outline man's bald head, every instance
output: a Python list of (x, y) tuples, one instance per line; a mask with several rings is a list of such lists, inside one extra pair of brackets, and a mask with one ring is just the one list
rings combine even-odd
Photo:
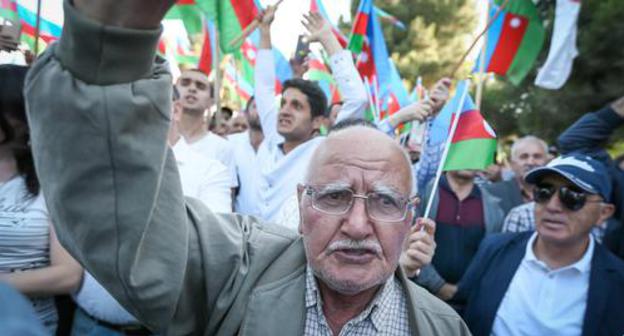
[(384, 133), (374, 128), (363, 126), (354, 126), (332, 132), (328, 136), (319, 146), (314, 153), (306, 174), (306, 183), (313, 183), (324, 177), (317, 175), (322, 172), (321, 167), (330, 164), (344, 163), (381, 169), (387, 174), (395, 174), (401, 180), (407, 194), (411, 193), (412, 177), (409, 159), (400, 146)]

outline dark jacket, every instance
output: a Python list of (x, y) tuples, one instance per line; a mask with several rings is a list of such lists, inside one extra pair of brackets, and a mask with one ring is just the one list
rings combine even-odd
[[(533, 232), (525, 233), (508, 233), (489, 236), (482, 243), (468, 270), (460, 283), (455, 299), (461, 302), (466, 301), (466, 306), (463, 317), (474, 335), (490, 335), (497, 311), (516, 271), (525, 255), (526, 245)], [(624, 335), (624, 310), (622, 306), (624, 299), (624, 263), (599, 244), (596, 244), (592, 258), (586, 311), (583, 320), (582, 335), (588, 336), (611, 335)]]
[(618, 168), (605, 149), (605, 145), (610, 136), (616, 129), (624, 124), (624, 118), (620, 117), (613, 109), (608, 106), (597, 112), (586, 114), (566, 130), (558, 139), (558, 144), (560, 149), (563, 154), (567, 154), (573, 152), (579, 152), (590, 156), (602, 162), (606, 165), (613, 184), (613, 190), (611, 201), (616, 207), (616, 212), (614, 216), (619, 221), (619, 226), (608, 229), (604, 240), (607, 247), (621, 258), (624, 258), (624, 172)]
[(492, 195), (496, 197), (500, 200), (499, 205), (503, 212), (504, 216), (508, 214), (511, 209), (524, 203), (521, 191), (515, 178), (508, 181), (501, 181), (496, 183), (488, 184), (484, 184), (481, 188), (488, 191)]

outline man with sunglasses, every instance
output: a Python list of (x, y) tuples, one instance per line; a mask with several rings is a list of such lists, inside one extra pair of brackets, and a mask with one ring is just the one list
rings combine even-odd
[(525, 176), (525, 181), (535, 185), (533, 192), (535, 202), (536, 232), (511, 233), (492, 236), (485, 239), (461, 283), (455, 299), (467, 302), (463, 316), (474, 335), (622, 335), (624, 331), (624, 314), (620, 306), (624, 300), (624, 263), (595, 241), (590, 232), (595, 225), (603, 222), (613, 214), (614, 206), (609, 203), (612, 187), (604, 165), (600, 162), (583, 155), (572, 155), (557, 158), (544, 167), (534, 169)]

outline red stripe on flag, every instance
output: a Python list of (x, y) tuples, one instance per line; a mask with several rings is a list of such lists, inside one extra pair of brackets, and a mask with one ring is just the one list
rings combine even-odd
[(245, 29), (258, 15), (258, 10), (253, 0), (228, 0), (233, 8), (235, 12), (241, 27), (241, 29)]
[(200, 58), (198, 68), (206, 74), (209, 75), (211, 71), (212, 67), (213, 60), (212, 49), (212, 42), (210, 38), (210, 34), (209, 31), (205, 30), (204, 35), (204, 39)]
[(195, 0), (178, 0), (176, 3), (179, 5), (192, 5), (196, 4)]
[[(21, 22), (22, 26), (22, 33), (26, 34), (26, 35), (34, 37), (35, 36), (36, 28), (23, 21)], [(47, 43), (58, 40), (58, 38), (50, 35), (44, 34), (43, 35), (41, 31), (40, 32), (39, 38), (46, 42)]]
[(360, 75), (364, 78), (368, 78), (370, 80), (377, 75), (376, 71), (375, 62), (369, 42), (364, 44), (362, 51), (358, 58), (356, 66)]
[(527, 18), (509, 13), (506, 13), (501, 34), (497, 45), (490, 62), (487, 70), (501, 75), (505, 75), (513, 61), (523, 39), (529, 23)]
[[(484, 119), (478, 110), (470, 110), (460, 114), (460, 118), (454, 135), (452, 141), (454, 143), (461, 141), (473, 139), (491, 138), (495, 138), (486, 128)], [(454, 121), (455, 115), (453, 115), (451, 119), (451, 126)]]
[(358, 13), (356, 21), (353, 27), (353, 34), (366, 35), (367, 26), (369, 21), (369, 15), (365, 13), (361, 12), (359, 13)]

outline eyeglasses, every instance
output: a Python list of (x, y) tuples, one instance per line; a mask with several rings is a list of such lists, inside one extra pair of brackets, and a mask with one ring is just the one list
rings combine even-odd
[(556, 191), (558, 191), (558, 197), (563, 206), (572, 211), (580, 210), (587, 203), (602, 203), (602, 200), (587, 200), (588, 193), (565, 186), (556, 187), (548, 184), (538, 184), (533, 190), (533, 198), (536, 203), (545, 203), (550, 200)]
[(409, 198), (376, 192), (370, 192), (366, 194), (356, 194), (350, 188), (332, 187), (313, 187), (309, 185), (304, 185), (306, 195), (312, 198), (312, 208), (320, 212), (331, 215), (343, 215), (350, 211), (356, 198), (360, 198), (365, 201), (366, 209), (368, 216), (374, 220), (388, 222), (396, 222), (404, 220), (407, 216), (408, 210), (412, 208), (418, 198)]

